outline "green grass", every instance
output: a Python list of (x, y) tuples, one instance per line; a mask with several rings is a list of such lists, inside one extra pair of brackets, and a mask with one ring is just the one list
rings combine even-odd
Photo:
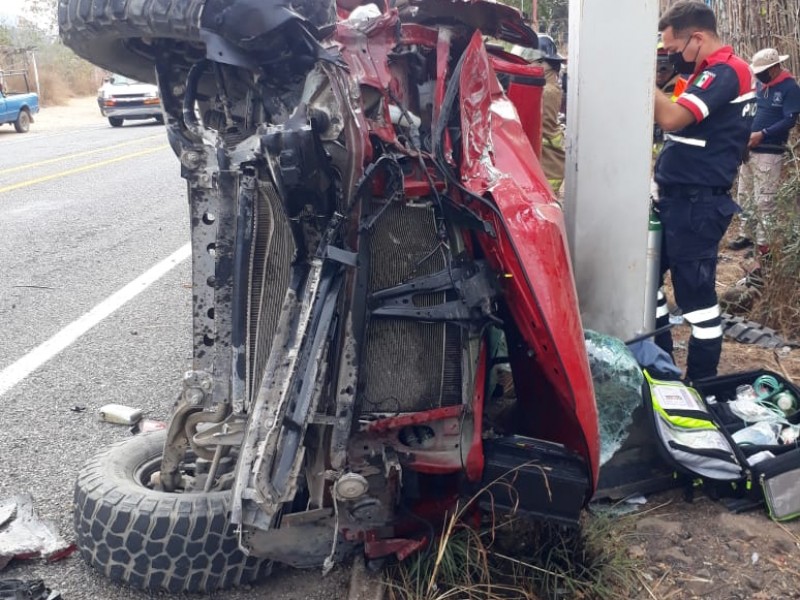
[(485, 515), (481, 527), (473, 527), (463, 522), (474, 515), (472, 499), (444, 522), (441, 533), (428, 550), (390, 568), (387, 572), (387, 595), (390, 600), (499, 600), (566, 599), (629, 599), (640, 585), (637, 576), (639, 564), (627, 555), (628, 520), (615, 520), (608, 516), (585, 514), (579, 527), (568, 527), (530, 520), (517, 515)]

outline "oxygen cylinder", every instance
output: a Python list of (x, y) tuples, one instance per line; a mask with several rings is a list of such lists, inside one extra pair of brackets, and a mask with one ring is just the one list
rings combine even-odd
[(662, 225), (657, 212), (651, 207), (649, 218), (646, 258), (645, 293), (642, 331), (651, 331), (655, 329), (657, 301), (657, 292), (659, 284), (661, 251)]

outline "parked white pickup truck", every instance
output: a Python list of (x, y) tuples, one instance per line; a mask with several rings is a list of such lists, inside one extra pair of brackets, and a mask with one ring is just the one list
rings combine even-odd
[(107, 118), (112, 127), (122, 127), (124, 120), (139, 120), (155, 118), (158, 123), (163, 123), (161, 103), (157, 86), (150, 84), (142, 83), (120, 75), (115, 74), (108, 77), (98, 91), (97, 101), (103, 116)]

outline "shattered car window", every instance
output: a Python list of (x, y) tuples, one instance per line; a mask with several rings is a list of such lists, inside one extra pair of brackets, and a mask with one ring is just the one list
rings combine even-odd
[(617, 338), (586, 329), (585, 339), (598, 410), (600, 437), (600, 465), (606, 463), (622, 445), (627, 435), (627, 429), (631, 424), (633, 410), (641, 404), (641, 390), (644, 380), (642, 372), (635, 358), (623, 341)]

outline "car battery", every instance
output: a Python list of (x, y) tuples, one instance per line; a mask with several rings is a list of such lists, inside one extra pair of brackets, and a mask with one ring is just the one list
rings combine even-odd
[(515, 435), (485, 440), (484, 445), (485, 464), (482, 481), (485, 490), (480, 499), (481, 506), (489, 510), (517, 511), (535, 518), (570, 525), (577, 524), (582, 509), (592, 492), (589, 469), (582, 457), (557, 443)]

